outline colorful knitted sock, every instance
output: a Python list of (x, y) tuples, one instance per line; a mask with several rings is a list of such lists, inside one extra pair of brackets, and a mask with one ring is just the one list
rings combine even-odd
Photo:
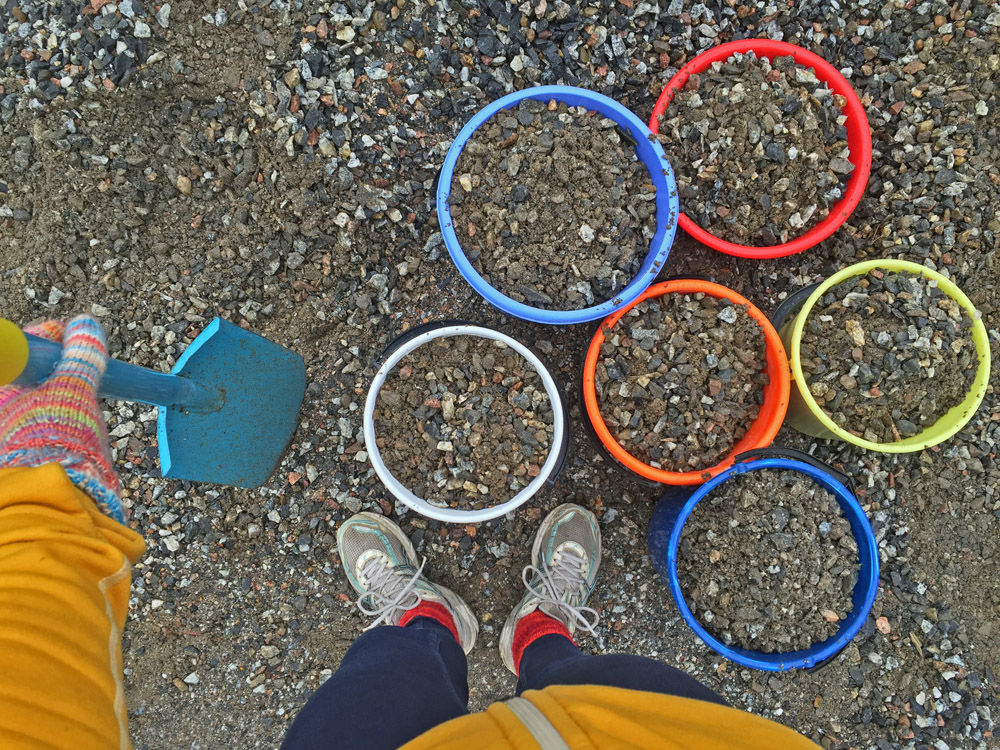
[(563, 636), (575, 644), (567, 627), (564, 623), (557, 619), (548, 615), (539, 609), (523, 617), (517, 624), (514, 632), (512, 653), (514, 664), (519, 673), (520, 662), (525, 650), (532, 642), (545, 635), (556, 634)]
[(0, 467), (36, 466), (52, 462), (60, 463), (72, 481), (95, 500), (105, 513), (119, 522), (125, 522), (119, 494), (119, 482), (112, 465), (106, 426), (96, 399), (96, 390), (106, 367), (107, 357), (104, 333), (98, 322), (90, 316), (81, 316), (72, 320), (65, 328), (57, 321), (49, 321), (26, 331), (53, 340), (63, 339), (63, 353), (54, 371), (41, 385), (31, 388), (8, 386), (0, 389)]

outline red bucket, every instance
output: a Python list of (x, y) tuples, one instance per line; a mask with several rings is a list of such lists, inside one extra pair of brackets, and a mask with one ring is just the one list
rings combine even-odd
[(750, 246), (733, 243), (720, 239), (697, 225), (684, 213), (680, 213), (679, 224), (694, 239), (716, 250), (735, 256), (760, 259), (782, 257), (804, 251), (823, 241), (837, 230), (854, 210), (866, 189), (871, 167), (872, 148), (870, 128), (863, 105), (848, 81), (828, 62), (814, 53), (792, 44), (764, 39), (744, 39), (723, 44), (701, 53), (685, 65), (667, 84), (656, 102), (649, 124), (651, 133), (658, 133), (659, 118), (666, 110), (675, 93), (682, 88), (690, 76), (707, 70), (714, 62), (726, 60), (734, 54), (752, 51), (760, 58), (791, 56), (799, 64), (814, 70), (817, 78), (827, 84), (834, 93), (845, 97), (847, 101), (843, 111), (846, 116), (847, 141), (850, 152), (849, 160), (855, 167), (847, 183), (844, 196), (830, 208), (826, 218), (806, 232), (787, 243), (771, 246)]

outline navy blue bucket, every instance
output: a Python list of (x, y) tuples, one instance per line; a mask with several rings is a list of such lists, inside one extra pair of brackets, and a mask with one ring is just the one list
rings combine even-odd
[[(585, 89), (566, 86), (540, 86), (512, 93), (484, 107), (463, 127), (449, 149), (439, 175), (436, 193), (436, 208), (444, 242), (453, 261), (463, 277), (487, 301), (504, 312), (533, 322), (564, 325), (601, 319), (632, 302), (652, 283), (662, 268), (675, 237), (679, 210), (678, 197), (673, 172), (659, 143), (652, 136), (646, 125), (634, 113), (608, 97)], [(474, 267), (464, 252), (454, 230), (449, 201), (455, 166), (465, 145), (477, 129), (499, 111), (513, 107), (526, 98), (547, 102), (554, 99), (570, 106), (582, 106), (595, 111), (615, 122), (621, 130), (635, 145), (636, 156), (645, 164), (656, 190), (656, 232), (637, 276), (613, 299), (587, 308), (568, 310), (552, 310), (531, 306), (508, 297), (489, 284)]]
[[(879, 562), (877, 544), (869, 521), (854, 494), (847, 486), (849, 479), (821, 462), (799, 451), (775, 447), (752, 451), (737, 457), (735, 465), (703, 485), (691, 488), (679, 487), (661, 499), (652, 516), (648, 538), (649, 553), (654, 569), (669, 588), (682, 617), (701, 639), (718, 653), (746, 667), (769, 671), (781, 671), (819, 666), (839, 653), (861, 629), (871, 610), (879, 584)], [(860, 568), (853, 594), (853, 607), (835, 635), (806, 649), (780, 653), (764, 653), (726, 645), (707, 632), (691, 611), (684, 599), (677, 576), (677, 554), (683, 526), (699, 501), (719, 485), (740, 474), (765, 468), (801, 472), (836, 496), (858, 545)]]

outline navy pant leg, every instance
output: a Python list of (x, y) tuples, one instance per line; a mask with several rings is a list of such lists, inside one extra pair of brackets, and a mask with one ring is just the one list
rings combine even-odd
[(318, 689), (295, 719), (282, 746), (283, 750), (394, 750), (439, 724), (468, 713), (467, 661), (463, 650), (448, 629), (431, 619), (418, 617), (405, 627), (378, 627), (362, 635), (348, 650), (338, 670)]
[(721, 697), (695, 679), (675, 668), (648, 658), (626, 654), (596, 655), (583, 654), (569, 639), (556, 633), (539, 637), (525, 649), (519, 668), (517, 694), (530, 689), (540, 689), (552, 685), (598, 685), (645, 691), (696, 699), (727, 705)]

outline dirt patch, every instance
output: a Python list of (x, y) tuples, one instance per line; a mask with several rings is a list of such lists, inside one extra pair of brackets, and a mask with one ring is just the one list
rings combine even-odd
[(691, 76), (660, 119), (660, 140), (676, 174), (683, 211), (697, 224), (721, 239), (744, 245), (767, 246), (788, 242), (826, 218), (830, 206), (841, 198), (852, 170), (842, 108), (847, 100), (820, 83), (811, 69), (797, 65), (791, 57), (776, 57), (772, 62), (749, 53), (735, 55), (725, 62), (716, 62), (706, 73)]
[(501, 342), (474, 336), (440, 337), (424, 344), (402, 359), (388, 376), (379, 394), (375, 418), (382, 456), (390, 472), (417, 495), (438, 506), (477, 509), (504, 502), (518, 493), (537, 476), (551, 446), (553, 427), (552, 408), (537, 371), (522, 356)]
[(725, 644), (767, 653), (803, 649), (835, 635), (841, 621), (853, 610), (852, 594), (860, 569), (857, 543), (835, 497), (809, 478), (797, 472), (762, 469), (741, 474), (718, 487), (697, 505), (684, 527), (678, 557), (678, 576), (687, 604), (709, 632)]
[(832, 288), (812, 310), (801, 339), (801, 363), (812, 395), (827, 414), (842, 427), (873, 442), (892, 442), (915, 435), (963, 401), (972, 386), (978, 363), (976, 348), (970, 337), (972, 322), (962, 307), (922, 275), (875, 272), (853, 278)]
[(578, 106), (570, 108), (562, 103), (525, 100), (518, 107), (500, 112), (478, 129), (464, 148), (456, 166), (450, 197), (456, 234), (471, 262), (490, 284), (514, 299), (530, 305), (559, 309), (579, 309), (611, 299), (636, 276), (655, 232), (655, 192), (647, 170), (614, 122)]
[(749, 315), (746, 306), (698, 293), (693, 295), (669, 294), (642, 302), (631, 309), (607, 335), (596, 370), (596, 389), (603, 418), (621, 445), (633, 456), (655, 467), (673, 471), (696, 471), (712, 467), (731, 451), (757, 417), (763, 400), (763, 386), (767, 384), (765, 342), (759, 323)]

